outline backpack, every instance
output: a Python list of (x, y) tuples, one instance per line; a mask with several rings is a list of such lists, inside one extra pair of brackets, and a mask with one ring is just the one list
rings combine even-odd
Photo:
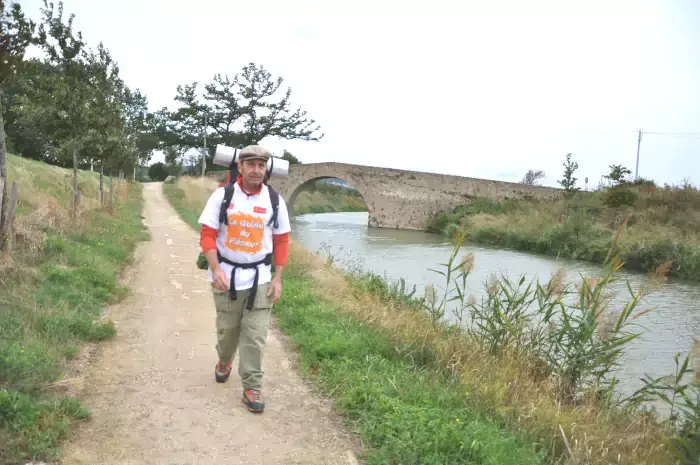
[[(232, 199), (235, 187), (235, 179), (224, 186), (224, 197), (220, 206), (219, 219), (219, 223), (222, 224), (228, 225), (228, 217), (226, 213)], [(267, 184), (267, 177), (264, 182), (264, 183), (268, 190), (272, 207), (272, 215), (267, 225), (276, 228), (278, 227), (279, 194), (277, 191)], [(209, 265), (203, 252), (200, 252), (197, 262), (198, 269), (207, 270)], [(271, 265), (271, 272), (275, 271), (274, 261)], [(274, 242), (273, 245), (273, 250), (272, 255), (274, 255)]]

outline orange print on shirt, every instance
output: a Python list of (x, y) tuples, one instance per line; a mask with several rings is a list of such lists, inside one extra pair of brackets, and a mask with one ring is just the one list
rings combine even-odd
[(226, 240), (226, 245), (231, 251), (252, 254), (258, 253), (263, 249), (264, 226), (264, 219), (257, 215), (253, 215), (237, 212), (228, 215), (228, 234)]

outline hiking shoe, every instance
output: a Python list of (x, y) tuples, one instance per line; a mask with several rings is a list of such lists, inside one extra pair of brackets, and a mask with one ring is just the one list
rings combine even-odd
[(232, 362), (230, 361), (222, 367), (221, 365), (221, 361), (219, 361), (216, 366), (215, 371), (216, 382), (222, 383), (226, 381), (229, 377), (231, 372)]
[(244, 389), (242, 399), (243, 403), (245, 403), (250, 411), (258, 413), (263, 412), (264, 408), (264, 402), (262, 398), (262, 394), (260, 391), (249, 389)]

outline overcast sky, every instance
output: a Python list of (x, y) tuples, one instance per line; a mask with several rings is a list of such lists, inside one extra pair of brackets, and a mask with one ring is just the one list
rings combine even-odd
[[(264, 141), (269, 148), (280, 154), (285, 147), (305, 163), (333, 161), (514, 181), (519, 181), (529, 168), (546, 171), (546, 185), (557, 185), (567, 151), (580, 166), (576, 177), (594, 187), (612, 163), (624, 164), (634, 172), (638, 129), (648, 132), (642, 138), (639, 174), (659, 182), (678, 183), (687, 176), (700, 185), (700, 26), (700, 4), (697, 0), (465, 1), (368, 0), (348, 2), (341, 8), (329, 1), (265, 0), (64, 0), (66, 13), (76, 13), (75, 24), (91, 47), (102, 41), (119, 63), (124, 81), (146, 93), (152, 110), (172, 105), (177, 84), (210, 82), (216, 72), (232, 76), (250, 61), (261, 64), (292, 87), (292, 101), (320, 123), (326, 135), (320, 142)], [(25, 0), (21, 3), (32, 17), (39, 19), (40, 0)], [(650, 133), (699, 133), (674, 135)]]

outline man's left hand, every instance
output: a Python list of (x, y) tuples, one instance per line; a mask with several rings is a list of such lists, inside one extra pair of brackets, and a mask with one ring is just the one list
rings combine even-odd
[(280, 277), (276, 276), (272, 280), (268, 289), (267, 296), (272, 295), (272, 303), (276, 302), (280, 297), (282, 289), (282, 281)]

